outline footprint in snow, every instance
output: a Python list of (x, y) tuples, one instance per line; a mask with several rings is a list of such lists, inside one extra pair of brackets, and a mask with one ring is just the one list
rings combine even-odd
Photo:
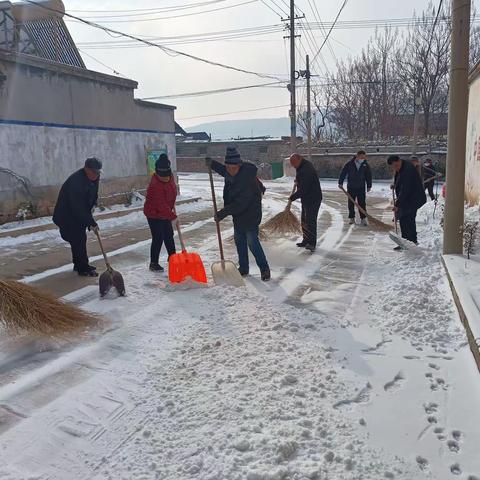
[(440, 367), (437, 365), (433, 363), (429, 363), (429, 365), (428, 366), (433, 369), (436, 370), (440, 370)]
[(452, 433), (453, 438), (457, 441), (459, 441), (460, 440), (462, 436), (462, 432), (458, 430), (453, 430)]
[(462, 473), (462, 471), (460, 466), (458, 463), (454, 463), (456, 464), (451, 465), (450, 470), (452, 474), (457, 475), (461, 475)]
[(384, 390), (387, 391), (391, 390), (393, 388), (398, 387), (402, 384), (405, 379), (405, 378), (402, 372), (398, 372), (392, 380), (384, 385)]
[(355, 397), (351, 399), (345, 399), (338, 402), (333, 405), (333, 408), (337, 409), (341, 407), (346, 406), (353, 404), (367, 403), (370, 399), (370, 394), (372, 387), (370, 383), (367, 383), (365, 387), (361, 389)]
[(422, 471), (426, 471), (429, 467), (429, 463), (427, 459), (423, 457), (419, 456), (417, 456), (416, 459), (416, 461), (419, 467)]
[(434, 403), (435, 402), (431, 402), (429, 403), (424, 405), (425, 412), (428, 414), (432, 414), (437, 412), (438, 410), (438, 404)]
[(456, 453), (457, 453), (460, 451), (460, 447), (457, 441), (453, 440), (449, 440), (447, 443), (447, 445), (450, 451)]

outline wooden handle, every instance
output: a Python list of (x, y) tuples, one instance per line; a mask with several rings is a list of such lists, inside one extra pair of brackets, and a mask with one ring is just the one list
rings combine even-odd
[(98, 229), (94, 231), (97, 237), (101, 250), (107, 269), (109, 269), (111, 268), (106, 254), (103, 245), (102, 240), (99, 233)]
[(368, 214), (367, 214), (366, 210), (362, 208), (356, 200), (354, 200), (352, 196), (347, 192), (343, 186), (340, 186), (341, 189), (349, 199), (352, 202), (356, 205), (360, 212), (367, 216), (371, 216)]
[[(183, 236), (180, 225), (180, 223), (177, 216), (177, 218), (175, 221), (177, 231), (178, 235), (182, 250), (182, 252), (186, 252), (186, 249), (184, 241)], [(175, 213), (176, 215), (176, 212)]]
[[(290, 211), (292, 203), (292, 202), (289, 197), (285, 211)], [(295, 193), (297, 189), (297, 185), (295, 181), (294, 183), (291, 194), (290, 196), (291, 196)]]
[[(215, 217), (217, 216), (218, 212), (217, 204), (216, 199), (214, 183), (212, 169), (209, 165), (209, 175), (211, 190), (213, 206)], [(220, 224), (219, 221), (215, 221), (216, 225), (217, 235), (219, 246), (221, 260), (223, 261), (225, 260), (224, 255), (223, 244), (221, 234)]]

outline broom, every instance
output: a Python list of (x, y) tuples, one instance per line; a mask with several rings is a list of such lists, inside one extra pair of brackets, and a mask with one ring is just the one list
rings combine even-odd
[[(261, 228), (261, 234), (265, 236), (275, 234), (282, 235), (297, 234), (301, 233), (301, 225), (297, 217), (291, 211), (291, 206), (292, 202), (289, 198), (286, 208), (283, 211), (276, 215), (266, 222), (265, 222)], [(295, 183), (291, 195), (295, 194), (296, 187)]]
[(29, 285), (14, 281), (0, 280), (0, 324), (13, 333), (27, 332), (50, 336), (59, 336), (77, 331), (96, 324), (99, 320), (98, 316), (90, 314), (71, 304), (57, 299), (53, 296)]
[(368, 218), (370, 222), (379, 228), (382, 229), (389, 231), (392, 230), (392, 226), (385, 223), (379, 220), (368, 213), (367, 214), (366, 210), (361, 207), (357, 201), (353, 199), (351, 195), (345, 190), (343, 186), (340, 186), (340, 188), (345, 194), (349, 199), (349, 200), (355, 204), (361, 213), (362, 213)]

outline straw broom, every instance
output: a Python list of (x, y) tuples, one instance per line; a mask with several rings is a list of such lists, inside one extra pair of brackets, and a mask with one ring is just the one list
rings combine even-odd
[(15, 333), (27, 332), (55, 337), (81, 330), (94, 325), (99, 322), (99, 317), (88, 313), (73, 305), (58, 299), (34, 287), (16, 281), (0, 280), (0, 326), (4, 326), (9, 331)]
[[(273, 217), (262, 225), (261, 230), (261, 234), (266, 237), (270, 235), (294, 235), (301, 233), (301, 225), (298, 219), (291, 210), (291, 201), (289, 198), (286, 208), (281, 212)], [(295, 194), (296, 187), (295, 183), (291, 194)]]
[(353, 199), (351, 195), (341, 186), (340, 188), (349, 199), (351, 201), (356, 205), (360, 212), (364, 214), (369, 220), (371, 223), (379, 228), (387, 231), (391, 231), (393, 229), (392, 226), (385, 223), (379, 220), (373, 216), (369, 214), (366, 210), (361, 207), (357, 201)]

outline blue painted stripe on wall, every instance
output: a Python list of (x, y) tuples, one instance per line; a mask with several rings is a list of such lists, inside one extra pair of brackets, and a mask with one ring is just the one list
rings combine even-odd
[(93, 130), (106, 131), (115, 131), (137, 133), (146, 133), (165, 134), (169, 134), (174, 135), (174, 132), (151, 130), (138, 129), (118, 128), (106, 127), (94, 126), (72, 125), (28, 121), (10, 120), (0, 119), (0, 124), (13, 125), (30, 126), (47, 127), (56, 128), (79, 129)]

